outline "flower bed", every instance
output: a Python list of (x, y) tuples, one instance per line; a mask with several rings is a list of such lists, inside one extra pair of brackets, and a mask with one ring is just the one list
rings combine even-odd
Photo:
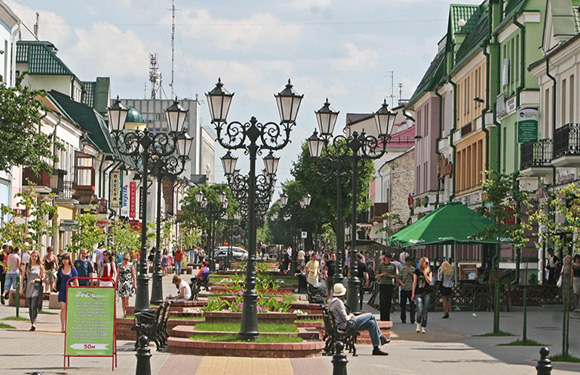
[[(242, 312), (220, 311), (213, 311), (211, 312), (204, 312), (205, 322), (240, 322), (242, 317)], [(276, 312), (266, 312), (259, 315), (259, 321), (275, 322), (284, 323), (293, 323), (296, 319), (296, 314), (292, 313)]]

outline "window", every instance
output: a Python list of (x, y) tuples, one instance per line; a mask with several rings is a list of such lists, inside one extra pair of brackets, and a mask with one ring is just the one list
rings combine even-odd
[(424, 112), (424, 136), (428, 136), (429, 130), (429, 104), (426, 104)]
[(567, 103), (566, 99), (567, 87), (567, 80), (563, 79), (561, 83), (561, 95), (560, 99), (561, 107), (561, 117), (559, 123), (560, 121), (561, 126), (565, 124), (567, 119)]
[(575, 121), (574, 113), (575, 103), (575, 84), (574, 75), (571, 75), (569, 79), (569, 89), (568, 108), (569, 106), (568, 122), (571, 123)]
[(94, 165), (94, 157), (90, 156), (81, 152), (75, 152), (75, 184), (77, 187), (92, 188), (94, 189), (95, 172)]

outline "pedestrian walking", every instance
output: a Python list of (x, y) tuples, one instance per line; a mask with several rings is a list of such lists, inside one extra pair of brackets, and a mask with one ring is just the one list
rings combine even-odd
[(561, 282), (559, 282), (561, 290), (562, 297), (567, 299), (568, 305), (565, 307), (569, 308), (572, 306), (571, 301), (573, 280), (572, 265), (572, 258), (570, 255), (564, 256), (562, 268), (560, 275)]
[(117, 275), (117, 281), (118, 294), (121, 299), (122, 305), (123, 316), (125, 317), (127, 313), (126, 312), (129, 305), (129, 298), (134, 295), (136, 287), (136, 279), (135, 270), (132, 263), (130, 261), (130, 256), (127, 252), (123, 255), (123, 259), (121, 264), (119, 267), (119, 271)]
[(428, 310), (431, 299), (431, 291), (430, 284), (432, 280), (432, 273), (429, 264), (429, 259), (426, 257), (422, 257), (419, 262), (419, 268), (415, 270), (413, 280), (412, 301), (415, 301), (417, 309), (416, 332), (426, 333), (428, 314)]
[(45, 292), (50, 293), (55, 287), (56, 275), (58, 268), (58, 260), (54, 253), (53, 248), (50, 246), (47, 247), (47, 252), (42, 262), (44, 267), (45, 273), (45, 280), (44, 278), (45, 286)]
[(574, 303), (574, 309), (580, 309), (580, 254), (575, 254), (574, 259), (572, 273), (573, 279), (572, 283), (573, 287)]
[(306, 264), (305, 268), (307, 273), (307, 282), (314, 287), (317, 288), (319, 284), (318, 277), (319, 279), (320, 269), (320, 265), (318, 260), (317, 259), (317, 254), (313, 253), (310, 259)]
[(406, 324), (406, 312), (407, 302), (409, 305), (410, 310), (409, 315), (411, 324), (415, 323), (415, 303), (411, 300), (412, 295), (413, 285), (413, 277), (415, 269), (412, 265), (412, 260), (413, 260), (411, 256), (407, 256), (405, 259), (405, 266), (401, 268), (400, 273), (401, 293), (400, 291), (401, 322)]
[(560, 261), (558, 257), (554, 253), (554, 249), (549, 247), (548, 252), (548, 263), (546, 267), (548, 271), (548, 284), (555, 285), (559, 277)]
[[(59, 300), (60, 306), (61, 333), (64, 333), (66, 328), (67, 298), (67, 291), (69, 280), (78, 276), (76, 269), (72, 266), (70, 255), (69, 253), (63, 253), (61, 256), (61, 265), (58, 271), (57, 276), (58, 302)], [(74, 279), (72, 282), (73, 285), (78, 286), (78, 280)]]
[(165, 249), (162, 254), (161, 263), (162, 274), (164, 277), (167, 273), (168, 261), (168, 251)]
[(173, 256), (175, 263), (175, 274), (179, 276), (181, 273), (183, 258), (183, 251), (179, 248), (177, 248), (174, 252)]
[(17, 281), (20, 277), (21, 271), (20, 273), (21, 259), (19, 253), (19, 248), (15, 247), (12, 251), (8, 256), (6, 262), (6, 271), (5, 290), (4, 299), (8, 301), (10, 291), (13, 287), (16, 288)]
[(99, 276), (99, 286), (104, 287), (113, 287), (113, 281), (117, 279), (117, 272), (116, 267), (111, 254), (107, 249), (103, 253), (103, 261), (101, 267), (101, 272)]
[(42, 305), (43, 280), (45, 275), (45, 271), (41, 261), (39, 253), (34, 251), (30, 254), (30, 258), (23, 273), (22, 272), (20, 287), (20, 294), (26, 298), (29, 314), (31, 324), (30, 331), (35, 331), (36, 327), (35, 324), (39, 309), (39, 304)]
[(0, 250), (0, 301), (3, 306), (5, 303), (4, 299), (4, 295), (6, 276), (6, 261), (9, 254), (9, 250), (10, 246), (7, 244), (2, 245), (2, 250)]
[(88, 253), (87, 249), (83, 248), (80, 252), (80, 257), (74, 261), (74, 267), (76, 270), (79, 278), (88, 278), (86, 279), (81, 279), (77, 281), (80, 286), (87, 286), (91, 284), (91, 280), (89, 279), (94, 272), (93, 265), (91, 261), (87, 257)]
[(449, 314), (451, 311), (452, 299), (452, 295), (454, 283), (454, 271), (452, 266), (448, 261), (444, 261), (441, 265), (438, 271), (439, 289), (443, 299), (443, 310), (444, 314), (442, 318), (445, 319), (449, 318)]
[(391, 263), (394, 255), (384, 253), (383, 261), (377, 267), (377, 272), (375, 276), (379, 279), (380, 307), (380, 321), (390, 321), (390, 312), (394, 285), (397, 278), (397, 269), (395, 265)]

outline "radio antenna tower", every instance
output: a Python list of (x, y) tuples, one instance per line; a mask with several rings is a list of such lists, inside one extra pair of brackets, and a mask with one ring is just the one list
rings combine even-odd
[(175, 11), (176, 9), (174, 4), (174, 0), (172, 0), (172, 9), (171, 7), (172, 15), (172, 25), (171, 46), (171, 81), (170, 85), (171, 89), (171, 97), (173, 98), (175, 97), (174, 86), (174, 73), (175, 51)]
[(150, 54), (150, 61), (149, 80), (151, 83), (151, 99), (156, 99), (156, 95), (157, 91), (160, 86), (160, 74), (158, 69), (158, 65), (157, 54)]

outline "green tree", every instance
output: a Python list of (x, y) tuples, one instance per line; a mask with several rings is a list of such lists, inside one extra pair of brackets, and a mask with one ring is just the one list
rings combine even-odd
[[(500, 317), (500, 285), (502, 281), (499, 276), (499, 258), (500, 242), (510, 239), (518, 254), (518, 261), (522, 250), (529, 241), (527, 234), (531, 228), (528, 218), (531, 208), (531, 203), (529, 193), (520, 189), (516, 174), (504, 174), (486, 170), (483, 184), (484, 202), (477, 212), (493, 221), (498, 225), (489, 227), (477, 236), (485, 238), (494, 238), (498, 241), (493, 261), (490, 283), (494, 286), (494, 319), (493, 332), (497, 334), (501, 331), (499, 325)], [(519, 262), (516, 266), (516, 277), (519, 278)]]
[(100, 243), (104, 242), (106, 236), (103, 229), (97, 225), (99, 220), (95, 214), (89, 213), (82, 214), (76, 216), (76, 220), (78, 221), (78, 225), (76, 225), (76, 232), (73, 233), (72, 238), (73, 245), (71, 246), (71, 250), (78, 251), (84, 248), (85, 249), (91, 250)]
[[(580, 188), (574, 184), (569, 184), (552, 193), (546, 200), (542, 201), (532, 218), (534, 222), (538, 223), (541, 229), (538, 234), (540, 239), (536, 244), (539, 249), (544, 244), (549, 244), (557, 249), (562, 249), (562, 256), (571, 256), (580, 245)], [(566, 358), (569, 354), (569, 303), (572, 296), (569, 287), (567, 291), (563, 289), (563, 320), (565, 323), (563, 327), (563, 350), (562, 355)], [(563, 253), (565, 249), (567, 254)]]
[(395, 212), (386, 212), (381, 217), (383, 221), (384, 225), (379, 231), (380, 232), (385, 233), (385, 237), (384, 241), (385, 245), (388, 245), (388, 238), (400, 230), (404, 225), (401, 219), (399, 214)]
[(61, 148), (60, 144), (54, 141), (54, 133), (43, 133), (40, 126), (41, 120), (49, 110), (39, 99), (44, 94), (21, 85), (25, 73), (18, 79), (15, 87), (7, 87), (4, 83), (2, 77), (0, 77), (0, 131), (0, 170), (10, 172), (11, 166), (24, 166), (30, 168), (37, 176), (42, 171), (52, 171), (52, 163), (57, 161), (53, 147)]
[[(1, 210), (3, 217), (10, 216), (10, 221), (4, 225), (0, 231), (4, 241), (12, 241), (13, 245), (23, 248), (36, 248), (42, 236), (52, 234), (52, 219), (57, 211), (51, 202), (52, 195), (42, 196), (33, 189), (31, 189), (15, 195), (15, 201), (18, 202), (16, 210), (3, 204)], [(30, 246), (25, 246), (27, 242)]]
[(140, 232), (138, 229), (134, 228), (128, 223), (121, 220), (116, 220), (111, 223), (109, 231), (109, 243), (111, 248), (119, 252), (131, 251), (133, 255), (140, 249)]

